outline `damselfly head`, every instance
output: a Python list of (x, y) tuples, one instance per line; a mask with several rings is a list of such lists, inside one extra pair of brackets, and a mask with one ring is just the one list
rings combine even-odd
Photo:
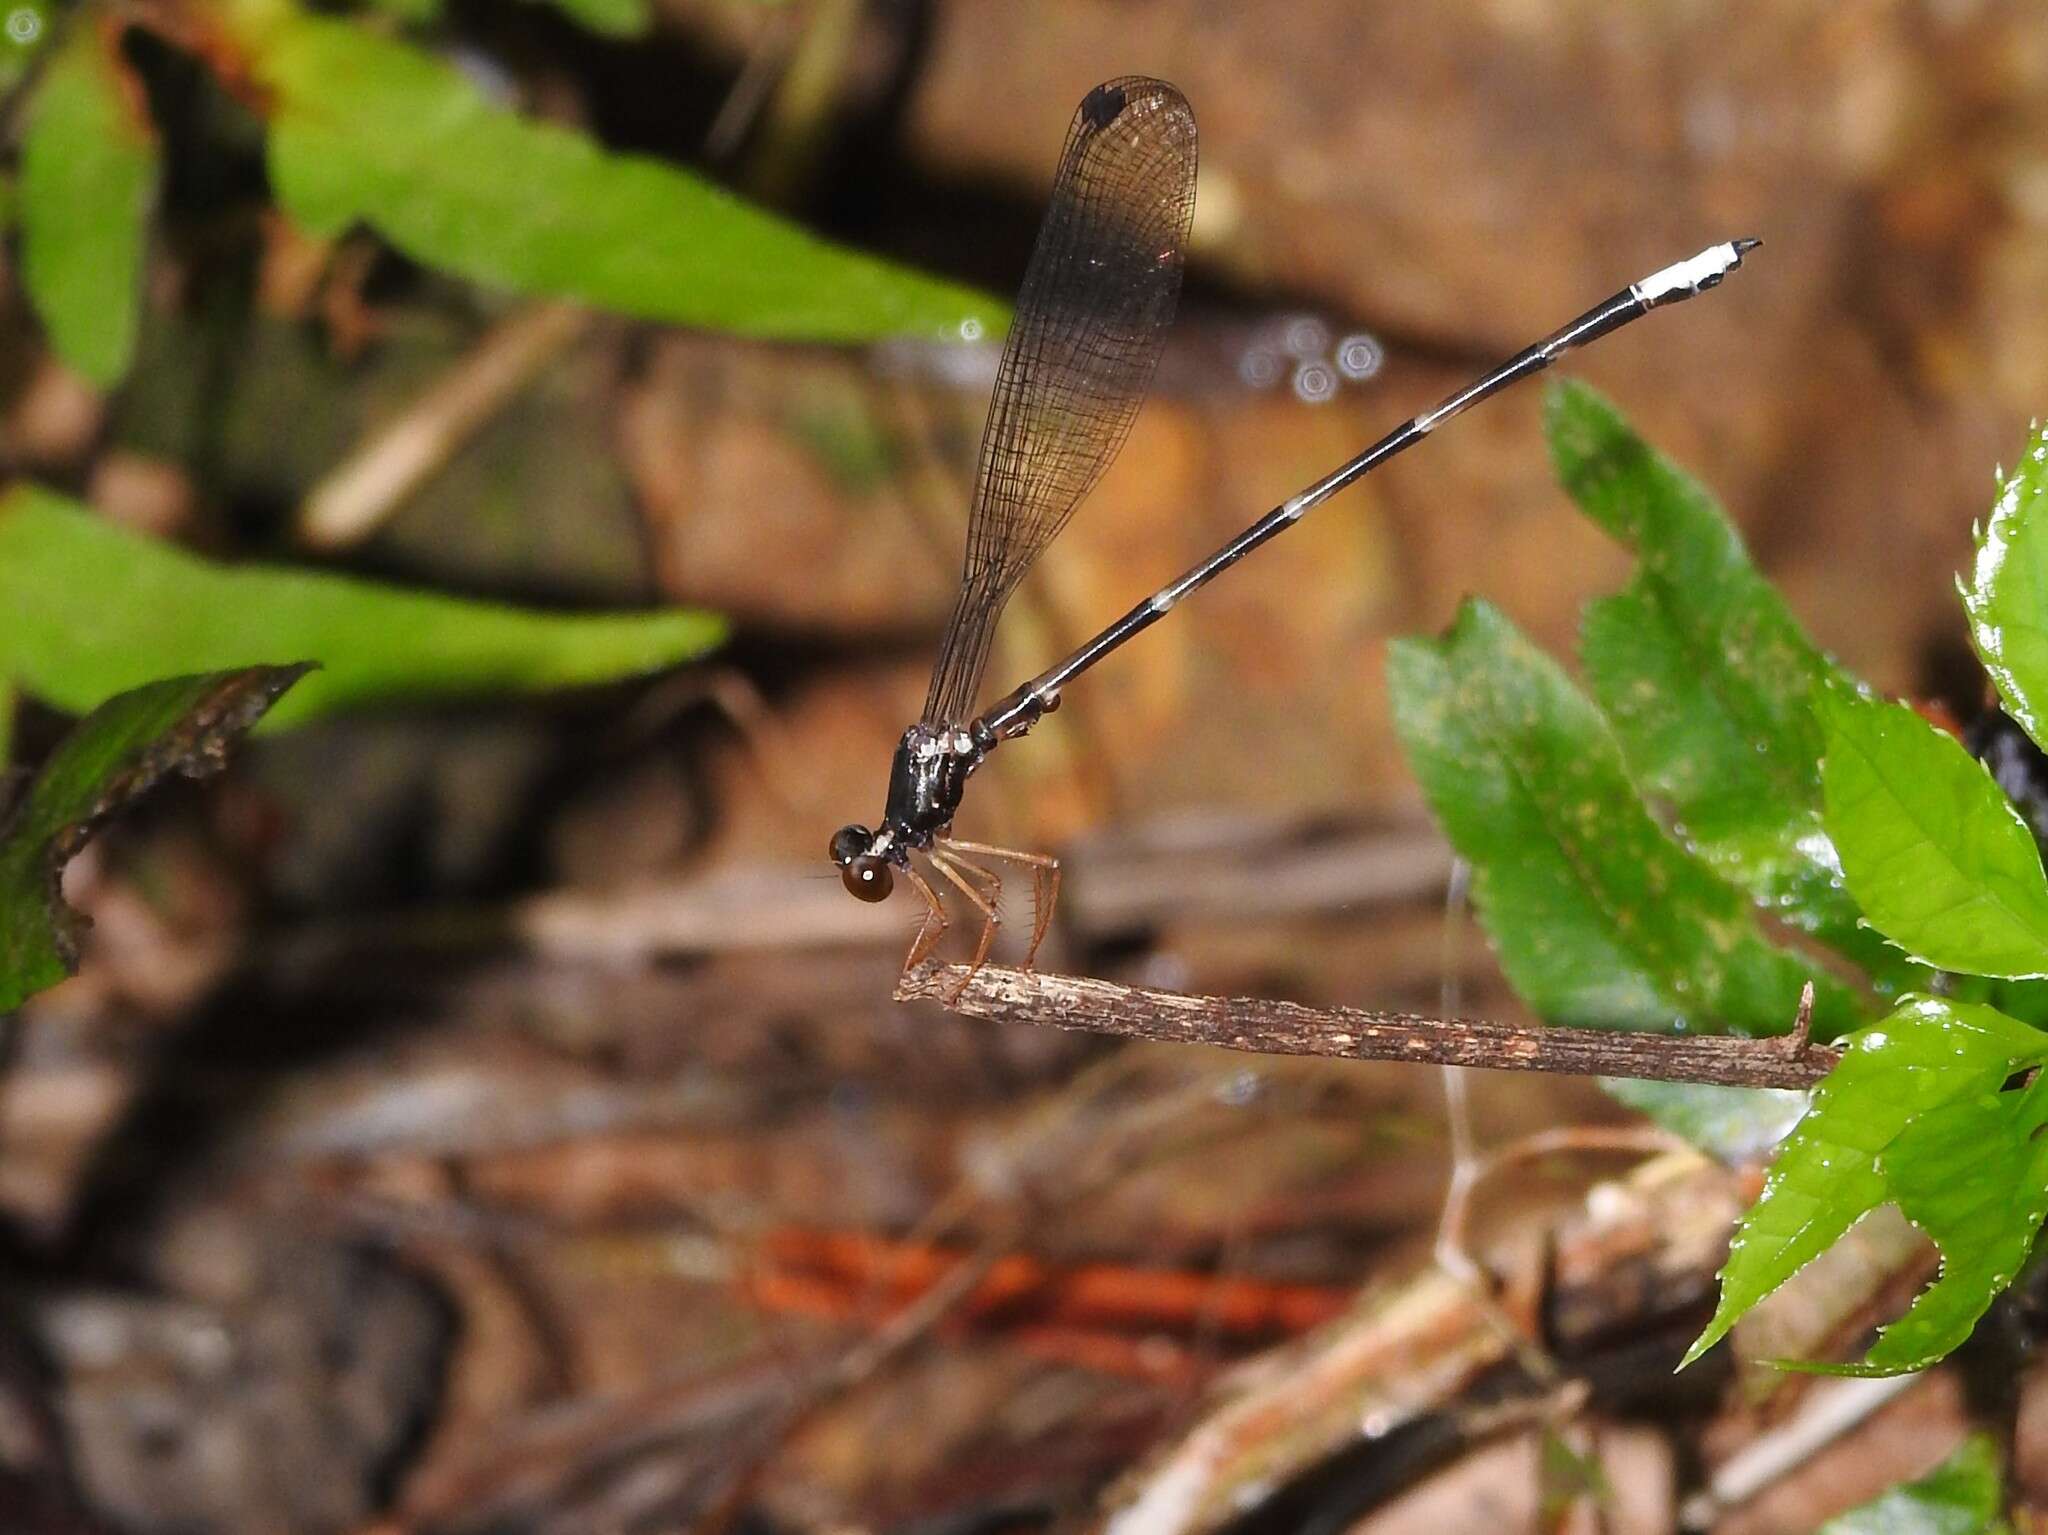
[(830, 858), (839, 867), (844, 887), (857, 898), (871, 903), (885, 900), (893, 890), (893, 874), (887, 861), (871, 851), (875, 837), (866, 827), (850, 824), (839, 829), (831, 839)]

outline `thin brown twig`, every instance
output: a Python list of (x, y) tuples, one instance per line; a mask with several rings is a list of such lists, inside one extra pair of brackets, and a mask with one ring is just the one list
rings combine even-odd
[[(1559, 1154), (1594, 1153), (1647, 1156), (1685, 1149), (1681, 1138), (1651, 1126), (1564, 1126), (1528, 1135), (1475, 1160), (1468, 1178), (1454, 1181), (1446, 1195), (1440, 1225), (1437, 1252), (1438, 1262), (1459, 1277), (1483, 1279), (1484, 1271), (1470, 1253), (1466, 1233), (1473, 1197), (1482, 1182), (1503, 1170), (1536, 1159)], [(1442, 1263), (1445, 1250), (1457, 1255), (1451, 1263)]]
[(1810, 1048), (1815, 991), (1814, 983), (1809, 981), (1804, 984), (1797, 1007), (1793, 1027), (1787, 1043), (1790, 1053), (1795, 1056), (1802, 1055)]
[(300, 512), (299, 537), (310, 547), (332, 550), (355, 545), (374, 533), (408, 496), (443, 466), (457, 450), (589, 327), (590, 313), (572, 304), (540, 303), (524, 307), (494, 326), (471, 352), (455, 363), (396, 419), (374, 432), (314, 487)]
[(1821, 1080), (1841, 1057), (1835, 1048), (1775, 1039), (1659, 1035), (1561, 1026), (1537, 1026), (1180, 993), (987, 965), (968, 978), (964, 965), (927, 966), (903, 975), (896, 989), (897, 1000), (938, 999), (958, 1014), (995, 1021), (1057, 1027), (1168, 1043), (1201, 1044), (1261, 1054), (1384, 1060), (1732, 1086), (1805, 1089)]
[(1740, 1508), (1923, 1381), (1917, 1373), (1883, 1378), (1833, 1381), (1820, 1384), (1793, 1419), (1772, 1426), (1714, 1470), (1706, 1486), (1686, 1500), (1679, 1510), (1679, 1527), (1684, 1531), (1707, 1530), (1721, 1523), (1725, 1515)]

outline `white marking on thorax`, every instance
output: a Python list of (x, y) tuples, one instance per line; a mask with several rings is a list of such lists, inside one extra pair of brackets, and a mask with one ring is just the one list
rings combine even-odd
[(938, 757), (971, 755), (975, 749), (972, 737), (964, 727), (953, 727), (940, 729), (922, 728), (917, 730), (911, 743), (912, 758), (923, 761)]

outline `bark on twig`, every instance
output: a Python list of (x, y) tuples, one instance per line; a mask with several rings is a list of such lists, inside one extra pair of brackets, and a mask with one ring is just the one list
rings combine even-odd
[(1202, 1044), (1262, 1054), (1385, 1060), (1733, 1086), (1804, 1089), (1821, 1080), (1839, 1059), (1840, 1051), (1787, 1038), (1773, 1039), (1659, 1035), (1559, 1026), (1533, 1026), (1249, 999), (1230, 999), (1126, 986), (1102, 980), (986, 966), (963, 983), (966, 966), (924, 967), (901, 977), (897, 1000), (933, 999), (966, 1016), (1173, 1043)]

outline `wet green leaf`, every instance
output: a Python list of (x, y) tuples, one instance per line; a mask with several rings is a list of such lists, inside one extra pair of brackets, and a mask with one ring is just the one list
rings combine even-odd
[(2048, 741), (2048, 430), (2036, 425), (2015, 469), (2001, 476), (1993, 511), (1981, 530), (1971, 577), (1960, 585), (1974, 643), (2003, 700), (2005, 709), (2039, 745)]
[(109, 699), (86, 716), (56, 749), (19, 800), (0, 822), (0, 1015), (75, 970), (82, 919), (63, 904), (59, 888), (61, 870), (99, 828), (168, 774), (202, 777), (222, 767), (227, 751), (307, 669), (295, 665), (258, 667), (157, 681)]
[(1947, 1461), (1924, 1478), (1892, 1488), (1873, 1501), (1830, 1520), (1816, 1535), (2007, 1535), (2010, 1527), (2000, 1515), (2004, 1499), (1997, 1450), (1989, 1434), (1972, 1434)]
[(1837, 688), (1822, 688), (1815, 705), (1827, 734), (1823, 779), (1826, 828), (1839, 854), (1848, 888), (1876, 929), (1920, 961), (1946, 970), (2012, 979), (2048, 976), (2048, 880), (2033, 833), (1983, 768), (1959, 743), (1903, 705), (1880, 702)]
[(1951, 976), (1947, 992), (1964, 1000), (1985, 1002), (2012, 1017), (2036, 1027), (2048, 1028), (2048, 984), (2036, 981), (2009, 981)]
[(269, 162), (274, 189), (291, 216), (316, 234), (332, 236), (361, 220), (417, 261), (503, 288), (574, 299), (625, 314), (764, 337), (854, 341), (895, 334), (945, 338), (996, 333), (1005, 321), (1003, 308), (974, 291), (829, 244), (681, 169), (641, 156), (609, 153), (584, 134), (518, 116), (491, 103), (468, 77), (422, 51), (348, 23), (305, 14), (271, 0), (241, 0), (230, 14), (257, 83), (271, 99)]
[(1729, 1087), (1703, 1084), (1603, 1078), (1600, 1084), (1609, 1095), (1712, 1156), (1733, 1164), (1755, 1159), (1775, 1146), (1805, 1113), (1809, 1099), (1805, 1091)]
[(390, 700), (533, 691), (591, 684), (653, 671), (697, 657), (722, 640), (726, 626), (714, 615), (683, 609), (637, 614), (551, 614), (415, 591), (327, 573), (272, 566), (223, 566), (113, 526), (51, 492), (24, 485), (0, 497), (0, 673), (43, 702), (77, 713), (154, 673), (213, 670), (297, 657), (312, 658), (323, 668), (288, 697), (272, 724)]
[(142, 266), (158, 168), (157, 145), (146, 118), (140, 90), (99, 25), (81, 20), (34, 91), (23, 140), (19, 192), (23, 285), (58, 354), (74, 369), (102, 388), (119, 381), (132, 359), (139, 322)]
[[(1887, 1017), (1846, 1037), (1842, 1061), (1813, 1092), (1811, 1109), (1781, 1147), (1759, 1200), (1743, 1217), (1721, 1276), (1721, 1294), (1714, 1318), (1685, 1356), (1688, 1364), (1725, 1335), (1740, 1317), (1827, 1248), (1869, 1210), (1894, 1199), (1940, 1243), (1956, 1283), (1930, 1289), (1901, 1323), (1872, 1351), (1871, 1362), (1882, 1372), (1918, 1367), (1902, 1361), (1947, 1338), (1949, 1347), (1976, 1314), (2013, 1269), (2009, 1224), (2031, 1235), (2039, 1213), (2003, 1223), (1985, 1218), (1994, 1203), (2030, 1210), (2043, 1187), (2027, 1127), (2038, 1110), (2005, 1100), (2033, 1100), (2034, 1093), (2000, 1094), (2013, 1074), (2048, 1060), (2048, 1035), (1982, 1006), (1923, 996), (1907, 998)], [(1980, 1163), (1967, 1179), (1955, 1177), (1955, 1158), (1968, 1156), (1973, 1144)]]
[(1587, 683), (1613, 727), (1638, 784), (1672, 810), (1681, 839), (1720, 873), (1782, 919), (1808, 930), (1864, 967), (1887, 989), (1926, 984), (1927, 976), (1860, 926), (1820, 823), (1820, 736), (1810, 703), (1815, 684), (1839, 674), (1800, 629), (1781, 597), (1754, 567), (1732, 522), (1705, 488), (1636, 435), (1608, 401), (1584, 385), (1565, 381), (1548, 393), (1545, 423), (1560, 480), (1584, 512), (1639, 558), (1627, 589), (1589, 606), (1581, 641)]
[(1491, 606), (1473, 601), (1443, 640), (1401, 640), (1392, 647), (1389, 664), (1396, 728), (1408, 759), (1454, 845), (1474, 866), (1474, 901), (1517, 993), (1548, 1019), (1580, 1025), (1643, 1029), (1690, 1028), (1774, 1034), (1790, 1027), (1804, 982), (1816, 984), (1815, 1031), (1829, 1037), (1857, 1022), (1857, 1002), (1841, 984), (1760, 938), (1745, 897), (1664, 834), (1636, 794), (1614, 739), (1598, 712), (1559, 669)]
[(1902, 1317), (1884, 1328), (1862, 1364), (1863, 1373), (1894, 1374), (1926, 1368), (1966, 1340), (1977, 1319), (2019, 1272), (2048, 1209), (2048, 1144), (2039, 1135), (2048, 1122), (2048, 1094), (2038, 1082), (2027, 1088), (1973, 1095), (1925, 1114), (1904, 1130), (1880, 1156), (1880, 1170), (1899, 1209), (1942, 1251), (1942, 1271)]

